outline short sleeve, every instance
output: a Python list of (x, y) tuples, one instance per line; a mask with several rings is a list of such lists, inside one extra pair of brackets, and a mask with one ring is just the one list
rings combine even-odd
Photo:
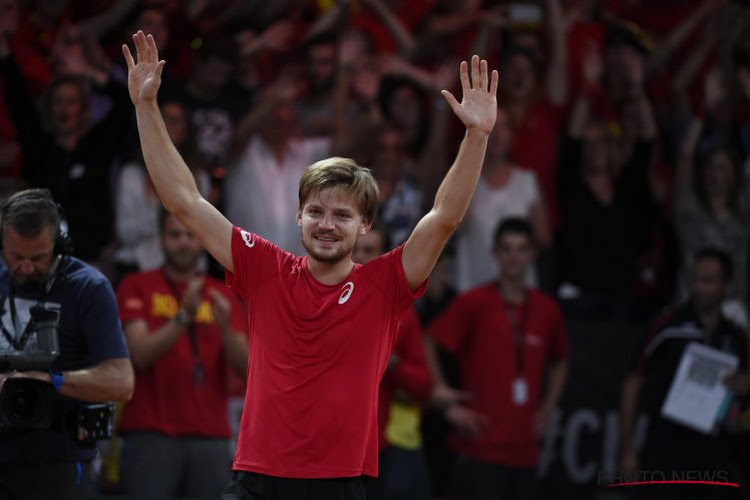
[(259, 236), (235, 226), (233, 229), (231, 246), (232, 254), (233, 272), (226, 271), (225, 275), (226, 285), (246, 301), (254, 290), (264, 282), (279, 275), (283, 268), (291, 268), (296, 258), (290, 253), (284, 251), (275, 245)]
[(123, 279), (117, 290), (117, 302), (122, 323), (126, 324), (132, 321), (142, 319), (147, 319), (147, 302), (145, 298), (142, 294), (136, 278), (137, 274), (131, 274)]
[(532, 171), (525, 171), (528, 177), (526, 184), (527, 194), (530, 206), (536, 204), (540, 201), (540, 192), (538, 180), (536, 174)]
[(109, 359), (122, 358), (128, 357), (128, 352), (118, 313), (117, 305), (114, 292), (109, 282), (102, 276), (98, 279), (93, 280), (91, 285), (87, 286), (79, 297), (80, 302), (83, 306), (81, 312), (80, 322), (88, 350), (89, 361), (96, 364)]
[(470, 295), (462, 295), (453, 300), (444, 311), (433, 320), (427, 330), (427, 334), (434, 339), (444, 348), (451, 352), (458, 351), (471, 330), (471, 320), (473, 316), (472, 305), (473, 302)]

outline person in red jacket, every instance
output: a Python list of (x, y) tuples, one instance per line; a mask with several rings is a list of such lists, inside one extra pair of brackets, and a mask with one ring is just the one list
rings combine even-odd
[[(378, 413), (379, 447), (379, 480), (368, 484), (368, 497), (377, 500), (417, 500), (429, 498), (429, 484), (426, 465), (422, 452), (421, 425), (421, 402), (429, 400), (433, 387), (432, 377), (427, 364), (422, 335), (422, 324), (413, 306), (402, 316), (393, 350), (379, 388)], [(367, 234), (360, 237), (355, 246), (352, 256), (354, 262), (365, 264), (384, 253), (391, 246), (387, 228), (376, 223)]]
[[(443, 347), (457, 355), (461, 387), (473, 396), (467, 402), (447, 405), (445, 415), (458, 431), (450, 443), (460, 454), (454, 477), (456, 494), (461, 497), (524, 500), (536, 497), (536, 470), (542, 436), (552, 411), (556, 406), (566, 379), (568, 342), (562, 314), (554, 299), (526, 285), (525, 275), (535, 255), (531, 225), (526, 219), (510, 218), (500, 223), (495, 233), (494, 248), (500, 271), (500, 279), (478, 287), (459, 296), (429, 325), (428, 334)], [(436, 382), (436, 393), (445, 383), (438, 365), (433, 343), (429, 343), (428, 355)]]

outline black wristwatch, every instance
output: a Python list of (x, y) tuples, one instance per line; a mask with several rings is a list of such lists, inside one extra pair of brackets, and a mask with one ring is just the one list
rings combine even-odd
[(190, 322), (190, 319), (187, 313), (184, 309), (179, 309), (177, 313), (174, 317), (174, 321), (180, 326), (183, 327), (187, 326)]

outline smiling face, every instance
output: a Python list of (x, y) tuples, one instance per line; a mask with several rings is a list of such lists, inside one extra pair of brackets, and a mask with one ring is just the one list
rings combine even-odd
[(340, 187), (328, 187), (310, 193), (297, 214), (297, 221), (302, 233), (302, 244), (311, 258), (323, 263), (334, 264), (351, 257), (355, 245), (359, 236), (366, 234), (371, 224), (365, 220), (358, 207), (357, 201), (353, 195)]

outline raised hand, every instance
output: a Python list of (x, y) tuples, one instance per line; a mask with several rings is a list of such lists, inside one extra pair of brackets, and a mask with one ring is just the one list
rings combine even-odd
[(488, 134), (490, 133), (496, 120), (497, 104), (496, 96), (498, 83), (498, 72), (493, 70), (490, 78), (486, 60), (480, 60), (476, 55), (471, 58), (471, 81), (469, 77), (468, 63), (464, 60), (460, 66), (460, 78), (463, 96), (460, 104), (448, 90), (442, 90), (442, 94), (446, 99), (456, 115), (468, 129), (473, 129)]
[(166, 61), (158, 59), (158, 51), (154, 38), (150, 33), (147, 37), (141, 30), (133, 35), (136, 52), (136, 59), (133, 58), (127, 45), (123, 45), (122, 49), (128, 68), (128, 86), (131, 99), (136, 106), (141, 103), (155, 101), (161, 81), (161, 73)]

